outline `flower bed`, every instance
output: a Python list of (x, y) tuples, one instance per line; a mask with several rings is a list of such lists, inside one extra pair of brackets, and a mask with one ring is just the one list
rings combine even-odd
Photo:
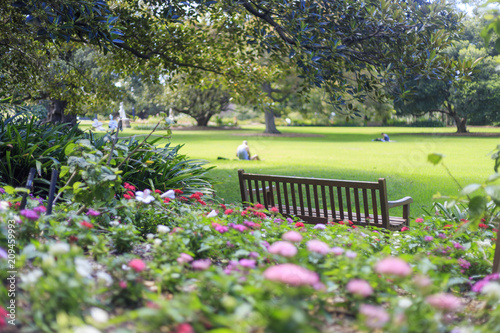
[[(0, 249), (2, 280), (7, 281), (10, 262), (9, 254), (15, 252), (16, 288), (15, 297), (9, 296), (9, 284), (2, 285), (2, 304), (8, 305), (15, 298), (15, 329), (27, 331), (60, 332), (306, 332), (332, 331), (435, 332), (496, 332), (500, 326), (500, 287), (498, 275), (488, 275), (493, 257), (492, 239), (495, 235), (493, 225), (486, 224), (477, 231), (454, 232), (460, 226), (440, 216), (418, 218), (408, 231), (392, 233), (380, 229), (349, 226), (349, 221), (313, 226), (282, 217), (274, 208), (266, 212), (260, 204), (247, 209), (217, 203), (200, 193), (185, 194), (180, 191), (137, 191), (131, 184), (124, 184), (121, 195), (111, 200), (106, 207), (76, 211), (63, 204), (57, 206), (55, 215), (46, 216), (43, 200), (30, 198), (26, 209), (18, 210), (19, 197), (2, 194), (0, 204)], [(10, 309), (5, 305), (0, 311), (0, 325), (5, 330), (14, 328)], [(15, 235), (15, 242), (9, 243), (9, 233)]]

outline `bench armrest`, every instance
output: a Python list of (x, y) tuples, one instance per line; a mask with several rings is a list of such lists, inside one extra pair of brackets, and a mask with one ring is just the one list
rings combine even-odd
[(388, 208), (391, 208), (400, 206), (407, 205), (413, 202), (413, 198), (408, 196), (401, 199), (394, 201), (388, 201)]

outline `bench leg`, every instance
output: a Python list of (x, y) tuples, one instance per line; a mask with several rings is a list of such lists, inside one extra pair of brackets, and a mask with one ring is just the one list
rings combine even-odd
[(410, 208), (410, 205), (403, 205), (403, 219), (405, 219), (405, 223), (408, 227), (409, 225)]

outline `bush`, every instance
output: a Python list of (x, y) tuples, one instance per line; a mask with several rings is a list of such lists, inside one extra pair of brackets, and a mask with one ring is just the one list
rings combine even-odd
[(37, 193), (43, 195), (47, 193), (52, 168), (58, 168), (67, 161), (65, 150), (71, 143), (83, 137), (83, 133), (76, 127), (69, 127), (63, 124), (55, 126), (51, 124), (44, 124), (26, 108), (20, 108), (20, 113), (0, 121), (0, 182), (14, 187), (25, 186), (30, 168), (36, 168), (37, 176), (34, 181)]
[(418, 119), (414, 122), (408, 125), (410, 127), (446, 127), (446, 124), (439, 120), (435, 119), (424, 119), (420, 118), (422, 119)]

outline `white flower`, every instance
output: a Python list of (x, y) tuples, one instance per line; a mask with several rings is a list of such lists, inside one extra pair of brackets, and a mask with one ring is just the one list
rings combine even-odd
[(110, 224), (111, 226), (115, 227), (119, 225), (119, 222), (115, 220), (116, 221), (111, 221)]
[(213, 210), (206, 216), (209, 218), (216, 217), (218, 215), (216, 211), (214, 210)]
[(157, 237), (154, 241), (154, 245), (159, 246), (162, 242), (162, 240), (158, 238)]
[(410, 307), (412, 305), (412, 301), (408, 298), (400, 298), (398, 302), (398, 306), (401, 308), (405, 309)]
[(164, 234), (169, 232), (170, 230), (170, 228), (166, 226), (162, 225), (158, 225), (157, 228), (157, 232), (161, 234)]
[(175, 194), (174, 190), (168, 190), (168, 191), (164, 193), (159, 197), (164, 198), (175, 199)]
[(491, 241), (490, 239), (486, 239), (483, 241), (479, 240), (477, 241), (477, 245), (481, 247), (489, 247), (487, 248), (491, 247)]
[(124, 264), (122, 266), (122, 270), (128, 271), (129, 269), (130, 271), (130, 267)]
[(54, 257), (50, 255), (46, 255), (45, 257), (44, 255), (42, 262), (42, 266), (45, 267), (45, 268), (54, 266), (56, 262), (55, 261)]
[(153, 239), (155, 235), (151, 233), (148, 233), (146, 236), (148, 240), (149, 240)]
[(91, 274), (93, 270), (91, 265), (86, 259), (82, 258), (75, 258), (74, 262), (75, 264), (77, 273), (83, 277), (90, 277)]
[(9, 203), (6, 201), (0, 201), (0, 211), (7, 210), (9, 209)]
[(97, 280), (100, 281), (104, 282), (106, 286), (110, 286), (113, 282), (113, 280), (111, 276), (107, 273), (103, 271), (100, 271), (96, 273)]
[(62, 242), (56, 242), (58, 243), (54, 243), (49, 247), (49, 251), (48, 252), (53, 255), (57, 255), (62, 254), (69, 252), (70, 248), (70, 245), (66, 243)]
[(94, 327), (87, 325), (84, 326), (76, 327), (73, 332), (74, 333), (101, 333), (101, 331), (100, 331)]
[(43, 271), (39, 269), (34, 269), (34, 270), (29, 272), (25, 274), (20, 274), (21, 280), (28, 285), (35, 284), (40, 277), (43, 276)]
[(139, 191), (134, 194), (136, 195), (135, 198), (136, 200), (144, 203), (147, 204), (148, 204), (156, 199), (151, 195), (151, 191), (147, 189), (142, 192), (143, 191)]
[(486, 285), (485, 284), (480, 292), (490, 297), (500, 300), (500, 284), (496, 282), (489, 282)]
[(107, 312), (102, 309), (96, 307), (92, 307), (90, 310), (90, 315), (96, 322), (101, 323), (105, 323), (109, 320), (109, 316)]

